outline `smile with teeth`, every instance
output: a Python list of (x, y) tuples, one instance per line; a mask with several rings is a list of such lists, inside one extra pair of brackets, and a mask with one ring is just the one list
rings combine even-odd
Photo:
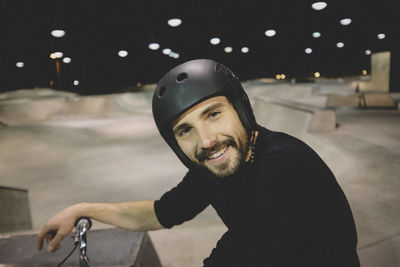
[(228, 147), (226, 147), (224, 148), (219, 151), (212, 154), (208, 156), (208, 159), (212, 160), (213, 159), (217, 158), (224, 154)]

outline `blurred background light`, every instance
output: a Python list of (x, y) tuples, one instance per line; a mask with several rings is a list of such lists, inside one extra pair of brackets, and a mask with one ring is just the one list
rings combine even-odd
[(63, 37), (65, 35), (65, 31), (63, 30), (56, 29), (56, 30), (51, 31), (51, 35), (54, 37), (59, 38)]
[(168, 20), (168, 25), (172, 27), (177, 27), (182, 24), (182, 20), (178, 18), (172, 18)]

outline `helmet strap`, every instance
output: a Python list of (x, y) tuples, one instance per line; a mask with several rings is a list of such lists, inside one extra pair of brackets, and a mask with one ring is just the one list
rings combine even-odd
[(249, 163), (254, 163), (255, 159), (255, 132), (253, 129), (251, 132), (251, 138), (249, 143), (249, 147), (251, 151), (250, 160), (249, 158)]

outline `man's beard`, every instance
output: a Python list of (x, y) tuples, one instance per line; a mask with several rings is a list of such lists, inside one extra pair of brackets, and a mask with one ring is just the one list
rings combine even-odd
[[(207, 150), (204, 150), (197, 154), (196, 155), (197, 160), (196, 164), (199, 171), (206, 175), (214, 181), (219, 181), (223, 178), (233, 176), (245, 165), (245, 161), (249, 147), (249, 138), (242, 140), (239, 138), (237, 143), (232, 137), (228, 137), (227, 139), (222, 141), (215, 144), (215, 146)], [(234, 149), (236, 153), (233, 153), (233, 155), (223, 163), (216, 166), (208, 166), (207, 164), (208, 156), (213, 153), (214, 153), (226, 147), (230, 147), (230, 149)]]

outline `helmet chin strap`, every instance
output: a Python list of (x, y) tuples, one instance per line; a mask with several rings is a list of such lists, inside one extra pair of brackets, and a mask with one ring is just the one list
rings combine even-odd
[(251, 138), (249, 143), (249, 147), (251, 151), (251, 153), (249, 161), (250, 164), (254, 163), (255, 157), (255, 140), (256, 142), (255, 133), (257, 131), (253, 130), (251, 132)]

